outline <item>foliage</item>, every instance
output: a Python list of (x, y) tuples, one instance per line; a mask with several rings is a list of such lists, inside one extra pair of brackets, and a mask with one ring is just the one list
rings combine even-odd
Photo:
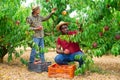
[[(77, 76), (79, 73), (83, 73), (87, 70), (89, 70), (89, 68), (93, 62), (91, 57), (101, 57), (101, 56), (109, 53), (114, 55), (116, 56), (120, 55), (120, 6), (120, 0), (71, 0), (36, 0), (37, 4), (41, 6), (41, 15), (45, 16), (49, 14), (51, 12), (52, 8), (56, 8), (57, 10), (50, 20), (47, 20), (49, 21), (42, 23), (45, 28), (45, 43), (47, 47), (55, 47), (55, 41), (59, 33), (56, 29), (56, 25), (61, 21), (65, 21), (70, 22), (69, 27), (70, 30), (76, 30), (80, 32), (76, 35), (68, 36), (61, 36), (61, 38), (67, 40), (67, 41), (78, 42), (82, 50), (84, 51), (85, 55), (83, 58), (85, 60), (85, 64), (75, 72)], [(18, 47), (22, 46), (27, 47), (27, 43), (31, 43), (30, 37), (31, 39), (32, 32), (28, 33), (31, 35), (27, 35), (28, 32), (25, 32), (30, 28), (25, 23), (25, 19), (28, 14), (30, 11), (25, 8), (20, 6), (21, 1), (17, 1), (17, 0), (13, 2), (10, 0), (6, 1), (2, 1), (1, 4), (0, 8), (2, 13), (0, 13), (0, 51), (2, 51), (3, 47), (1, 46), (4, 46), (7, 51), (9, 55), (9, 60), (11, 60), (12, 53), (16, 54), (17, 57), (21, 54), (16, 53), (15, 48)], [(74, 11), (78, 12), (76, 16), (72, 18), (69, 15)], [(15, 24), (16, 20), (20, 20), (20, 24)], [(66, 9), (69, 8), (66, 6), (70, 6), (70, 9)], [(10, 5), (13, 8), (9, 8)], [(76, 57), (79, 58), (79, 57), (80, 56)]]
[[(39, 0), (41, 1), (37, 0), (37, 4), (41, 6), (41, 14), (42, 16), (46, 16), (47, 15), (51, 12), (52, 8), (56, 8), (56, 11), (54, 15), (47, 21), (43, 22), (43, 26), (46, 28), (44, 28), (45, 34), (45, 45), (48, 47), (53, 47), (55, 46), (54, 42), (55, 41), (57, 36), (59, 36), (59, 32), (57, 31), (56, 30), (56, 25), (61, 21), (66, 21), (71, 23), (69, 24), (71, 24), (69, 29), (72, 30), (78, 29), (77, 25), (75, 24), (76, 20), (75, 18), (72, 18), (68, 15), (74, 10), (71, 10), (67, 9), (69, 10), (66, 9), (68, 4), (69, 4), (69, 0)], [(53, 42), (53, 38), (54, 40)], [(54, 36), (51, 36), (52, 35)]]
[[(84, 57), (85, 63), (83, 66), (86, 68), (84, 69), (82, 69), (82, 67), (76, 71), (77, 75), (79, 73), (83, 73), (86, 69), (87, 71), (87, 64), (93, 64), (92, 57), (101, 57), (101, 56), (109, 53), (115, 55), (115, 56), (120, 55), (120, 30), (120, 18), (119, 20), (120, 12), (120, 5), (119, 7), (120, 1), (118, 0), (74, 0), (74, 2), (71, 0), (41, 0), (41, 4), (43, 9), (45, 10), (44, 12), (50, 13), (51, 9), (53, 8), (57, 8), (56, 14), (52, 17), (53, 18), (46, 23), (51, 24), (52, 28), (48, 30), (50, 31), (55, 31), (53, 32), (52, 32), (54, 36), (58, 36), (59, 34), (56, 30), (55, 26), (62, 20), (62, 21), (66, 21), (72, 23), (69, 25), (69, 29), (72, 30), (77, 30), (80, 32), (76, 35), (68, 36), (61, 36), (62, 39), (69, 41), (75, 42), (79, 42), (79, 44), (83, 50), (85, 54), (87, 54), (85, 58)], [(69, 15), (74, 11), (78, 12), (77, 13), (77, 15), (73, 18), (72, 19)], [(62, 14), (63, 10), (67, 11), (67, 14)], [(66, 10), (66, 9), (69, 4), (70, 8), (69, 10)], [(87, 63), (86, 59), (90, 59), (89, 62)], [(48, 27), (47, 25), (46, 32), (48, 29)]]
[(16, 0), (16, 1), (7, 0), (6, 2), (5, 0), (1, 2), (0, 11), (1, 9), (0, 18), (0, 58), (3, 58), (5, 54), (8, 54), (8, 61), (12, 60), (12, 55), (15, 55), (16, 58), (23, 54), (23, 51), (22, 50), (18, 51), (20, 52), (16, 51), (16, 48), (23, 46), (24, 48), (28, 47), (28, 43), (32, 43), (31, 40), (31, 34), (32, 36), (33, 32), (29, 31), (29, 27), (26, 23), (25, 25), (26, 21), (26, 17), (27, 17), (29, 12), (30, 12), (28, 7), (28, 9), (23, 6), (21, 6), (21, 4), (22, 0), (20, 1)]

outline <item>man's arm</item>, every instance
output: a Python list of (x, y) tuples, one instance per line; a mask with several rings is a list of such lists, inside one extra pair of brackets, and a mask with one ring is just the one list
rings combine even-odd
[(42, 19), (42, 21), (46, 21), (47, 20), (55, 13), (56, 9), (57, 8), (53, 8), (51, 12), (48, 16), (44, 18), (45, 17), (41, 17)]
[(64, 51), (62, 50), (60, 45), (56, 44), (56, 52), (59, 53), (64, 53)]
[(42, 30), (42, 26), (38, 26), (37, 28), (33, 27), (34, 26), (32, 21), (31, 17), (27, 17), (26, 20), (26, 21), (30, 26), (30, 30), (34, 30), (34, 31), (38, 30)]
[(71, 52), (67, 49), (63, 50), (61, 46), (57, 44), (56, 47), (56, 51), (59, 55), (59, 53), (65, 54), (69, 54)]
[(26, 21), (29, 25), (30, 27), (30, 30), (36, 30), (36, 28), (30, 26), (34, 26), (32, 23), (32, 21), (31, 17), (27, 17), (26, 20)]
[(42, 30), (42, 26), (40, 26), (36, 28), (30, 27), (30, 30), (38, 31)]
[(41, 15), (42, 21), (46, 21), (47, 20), (51, 17), (53, 13), (51, 13), (46, 17), (42, 17)]

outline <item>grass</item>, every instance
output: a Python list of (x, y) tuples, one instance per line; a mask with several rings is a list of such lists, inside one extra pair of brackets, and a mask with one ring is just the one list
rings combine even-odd
[(111, 74), (111, 71), (102, 69), (102, 68), (97, 65), (94, 65), (90, 70), (91, 73), (96, 73), (105, 75), (103, 74)]

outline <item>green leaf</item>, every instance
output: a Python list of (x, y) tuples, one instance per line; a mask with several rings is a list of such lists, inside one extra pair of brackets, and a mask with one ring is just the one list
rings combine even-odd
[(28, 61), (22, 58), (20, 58), (20, 61), (27, 66), (28, 65)]

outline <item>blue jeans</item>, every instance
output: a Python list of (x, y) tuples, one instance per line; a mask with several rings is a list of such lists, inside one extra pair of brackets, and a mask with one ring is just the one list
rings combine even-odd
[[(44, 49), (44, 39), (42, 38), (33, 38), (33, 40), (35, 43), (36, 44), (41, 48)], [(35, 58), (36, 52), (35, 48), (32, 48), (30, 56), (30, 60), (29, 58), (30, 62), (34, 62)], [(44, 53), (45, 52), (39, 52), (39, 56), (41, 61), (44, 62), (45, 62)]]
[(58, 64), (63, 65), (67, 65), (69, 61), (70, 62), (75, 61), (79, 62), (79, 66), (80, 68), (83, 63), (83, 60), (81, 56), (79, 60), (78, 60), (75, 59), (76, 54), (77, 55), (83, 56), (84, 54), (80, 51), (79, 51), (71, 54), (62, 54), (62, 53), (57, 55), (55, 58), (55, 62)]

